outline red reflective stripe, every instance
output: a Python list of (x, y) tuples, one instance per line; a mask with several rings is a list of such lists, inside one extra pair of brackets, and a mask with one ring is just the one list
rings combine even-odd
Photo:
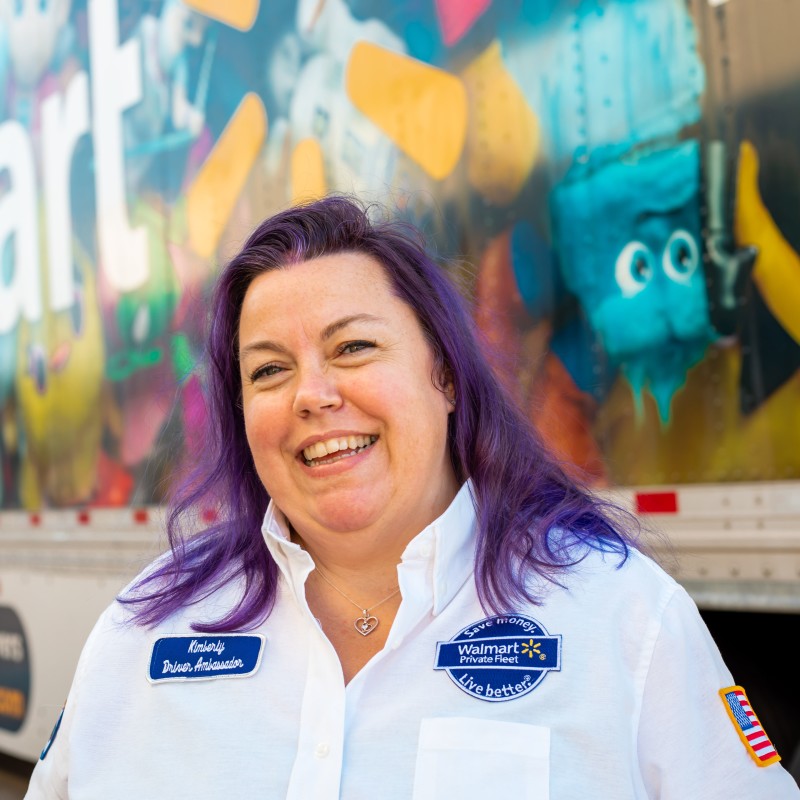
[(677, 493), (673, 491), (669, 492), (654, 492), (636, 493), (635, 497), (636, 503), (636, 513), (643, 514), (666, 513), (677, 513), (678, 509)]

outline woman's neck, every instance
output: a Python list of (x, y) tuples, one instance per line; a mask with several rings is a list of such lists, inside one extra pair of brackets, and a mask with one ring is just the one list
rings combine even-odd
[[(290, 524), (290, 539), (308, 552), (316, 566), (305, 585), (305, 593), (309, 608), (338, 655), (346, 685), (372, 657), (384, 647), (402, 598), (399, 590), (397, 567), (403, 552), (376, 552), (377, 548), (351, 547), (358, 534), (331, 534), (330, 546), (327, 541), (321, 544), (304, 539)], [(337, 536), (353, 536), (345, 548), (337, 540)]]
[(364, 532), (343, 533), (330, 533), (323, 539), (303, 536), (289, 523), (290, 539), (307, 552), (322, 573), (347, 592), (349, 588), (359, 596), (368, 599), (384, 590), (388, 591), (397, 585), (397, 568), (408, 541), (393, 541), (394, 546), (380, 545)]

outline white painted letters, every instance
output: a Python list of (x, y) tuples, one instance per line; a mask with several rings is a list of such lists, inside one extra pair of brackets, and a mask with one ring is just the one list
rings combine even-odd
[(99, 242), (102, 266), (109, 283), (120, 292), (133, 290), (146, 282), (149, 272), (146, 231), (141, 228), (133, 229), (129, 226), (125, 193), (124, 159), (121, 115), (123, 111), (139, 102), (142, 96), (139, 41), (133, 38), (120, 47), (116, 0), (89, 0), (89, 22), (92, 75), (92, 113)]
[(0, 171), (8, 170), (10, 177), (10, 189), (0, 200), (0, 260), (9, 238), (13, 236), (13, 263), (11, 279), (8, 286), (0, 279), (0, 334), (10, 331), (16, 324), (21, 313), (29, 320), (38, 320), (42, 314), (41, 301), (40, 261), (37, 219), (37, 197), (34, 155), (30, 140), (23, 126), (18, 121), (10, 120), (0, 125)]
[(70, 199), (70, 169), (73, 152), (78, 138), (88, 131), (88, 80), (85, 72), (78, 72), (71, 80), (64, 98), (59, 94), (50, 95), (42, 104), (42, 151), (49, 275), (49, 304), (52, 311), (68, 309), (73, 303), (72, 248), (72, 219)]

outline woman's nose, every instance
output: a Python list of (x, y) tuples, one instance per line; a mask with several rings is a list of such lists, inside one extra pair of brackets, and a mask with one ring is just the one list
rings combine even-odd
[(325, 410), (332, 410), (341, 406), (342, 400), (338, 385), (331, 375), (325, 369), (319, 368), (302, 370), (298, 377), (298, 383), (293, 405), (293, 409), (295, 413), (303, 416)]

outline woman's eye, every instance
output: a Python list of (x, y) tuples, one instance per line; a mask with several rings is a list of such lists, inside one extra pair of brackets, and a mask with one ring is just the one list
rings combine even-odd
[(282, 371), (281, 367), (275, 364), (268, 364), (258, 368), (251, 374), (250, 378), (251, 382), (254, 382), (261, 378), (268, 377), (272, 377), (278, 374)]
[(339, 350), (340, 354), (352, 354), (360, 352), (360, 351), (374, 347), (374, 342), (360, 340), (356, 341), (348, 342), (341, 346)]

